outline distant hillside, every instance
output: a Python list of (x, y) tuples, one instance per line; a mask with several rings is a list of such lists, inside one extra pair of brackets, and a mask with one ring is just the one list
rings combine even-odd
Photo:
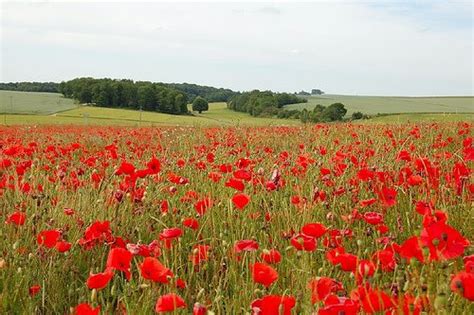
[(51, 82), (10, 82), (8, 83), (0, 83), (0, 90), (16, 91), (29, 92), (42, 92), (59, 93), (59, 83)]

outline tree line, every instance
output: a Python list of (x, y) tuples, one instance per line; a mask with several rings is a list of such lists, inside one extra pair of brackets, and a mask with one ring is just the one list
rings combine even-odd
[(59, 90), (65, 97), (72, 98), (82, 103), (94, 104), (101, 107), (112, 107), (136, 109), (142, 109), (148, 111), (153, 111), (174, 114), (184, 114), (188, 112), (187, 105), (188, 101), (185, 93), (169, 87), (162, 83), (154, 83), (146, 81), (140, 81), (108, 79), (78, 78), (69, 81), (61, 82), (59, 86)]
[(203, 86), (195, 84), (183, 83), (168, 83), (167, 86), (178, 90), (185, 93), (189, 101), (193, 101), (196, 97), (200, 96), (209, 102), (226, 102), (231, 99), (234, 95), (238, 94), (238, 93), (229, 89), (211, 87), (209, 86)]
[(0, 90), (20, 91), (29, 92), (42, 92), (59, 93), (59, 84), (54, 82), (9, 82), (7, 83), (0, 83)]
[(302, 103), (306, 103), (307, 99), (299, 97), (293, 94), (285, 93), (276, 93), (269, 91), (264, 91), (254, 90), (250, 92), (246, 92), (234, 95), (227, 103), (227, 107), (232, 110), (236, 111), (249, 113), (253, 116), (275, 116), (282, 107), (289, 104)]

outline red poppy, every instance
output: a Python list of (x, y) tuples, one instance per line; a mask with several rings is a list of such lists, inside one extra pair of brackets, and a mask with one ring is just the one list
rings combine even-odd
[(193, 248), (192, 253), (190, 257), (190, 259), (195, 266), (200, 264), (205, 261), (207, 261), (209, 253), (210, 247), (209, 245), (204, 245), (198, 244)]
[(318, 238), (322, 236), (326, 233), (327, 229), (323, 224), (319, 223), (311, 223), (304, 225), (301, 230), (303, 234), (304, 234), (311, 237)]
[(260, 263), (256, 262), (258, 263), (253, 264), (251, 268), (252, 272), (253, 281), (261, 284), (268, 288), (270, 285), (278, 279), (278, 274), (276, 270), (270, 266), (264, 263)]
[(336, 293), (339, 291), (343, 290), (343, 284), (333, 279), (326, 277), (322, 277), (315, 279), (311, 280), (308, 285), (311, 291), (311, 301), (314, 305), (316, 302), (324, 300), (328, 295), (332, 293)]
[(193, 315), (206, 315), (208, 312), (207, 308), (203, 305), (199, 303), (195, 303), (193, 307)]
[(452, 278), (450, 285), (452, 291), (460, 294), (465, 298), (471, 301), (474, 301), (474, 273), (470, 273), (462, 271), (454, 275)]
[(272, 250), (263, 250), (261, 257), (266, 263), (271, 264), (276, 264), (280, 263), (281, 259), (281, 255), (279, 251), (275, 249), (270, 249)]
[(468, 240), (461, 235), (458, 231), (444, 222), (440, 221), (425, 227), (422, 231), (420, 237), (422, 244), (428, 247), (430, 251), (430, 257), (432, 260), (445, 259), (453, 259), (462, 255), (466, 247), (470, 244)]
[(354, 272), (356, 270), (358, 258), (357, 256), (345, 252), (344, 248), (340, 247), (335, 249), (331, 250), (326, 253), (326, 257), (330, 263), (336, 266), (339, 265), (343, 271), (350, 271)]
[(133, 255), (127, 250), (123, 248), (118, 247), (110, 250), (108, 256), (106, 266), (110, 268), (124, 272), (127, 279), (130, 279), (131, 274), (130, 273), (130, 266)]
[(267, 295), (259, 299), (253, 301), (251, 305), (253, 315), (290, 315), (292, 308), (296, 305), (296, 301), (294, 297), (290, 296), (271, 295)]
[(210, 198), (204, 198), (204, 199), (197, 201), (195, 205), (195, 209), (197, 213), (201, 216), (204, 215), (207, 210), (212, 206), (212, 202)]
[(331, 294), (324, 300), (324, 307), (318, 309), (318, 315), (342, 315), (340, 314), (349, 315), (358, 315), (360, 306), (357, 301), (350, 299), (346, 297), (341, 297)]
[(37, 243), (44, 246), (48, 248), (54, 248), (59, 239), (61, 235), (61, 233), (57, 230), (44, 230), (39, 233), (37, 237)]
[(389, 207), (393, 206), (396, 204), (396, 200), (397, 192), (395, 189), (389, 188), (384, 187), (379, 194), (379, 197), (382, 202), (384, 206)]
[(29, 289), (29, 295), (32, 297), (38, 294), (41, 290), (41, 286), (39, 285), (32, 285)]
[(14, 224), (20, 226), (24, 225), (24, 224), (26, 220), (26, 215), (24, 212), (16, 211), (9, 216), (6, 221), (7, 224)]
[(159, 262), (159, 260), (153, 257), (146, 257), (141, 265), (139, 266), (142, 277), (146, 279), (151, 280), (154, 282), (165, 283), (169, 283), (169, 279), (174, 276), (171, 270), (167, 268)]
[(199, 222), (195, 219), (191, 218), (187, 218), (183, 220), (183, 225), (191, 229), (196, 230), (199, 228)]
[(250, 201), (250, 197), (247, 195), (243, 193), (239, 193), (235, 195), (234, 195), (232, 199), (232, 201), (235, 206), (236, 207), (241, 210), (247, 206), (247, 205)]
[(82, 303), (82, 304), (77, 305), (74, 310), (74, 315), (98, 315), (100, 312), (100, 306), (98, 306), (95, 308), (86, 303)]
[(405, 241), (401, 246), (395, 248), (401, 257), (406, 259), (409, 260), (413, 258), (417, 258), (420, 262), (424, 262), (424, 259), (423, 252), (420, 246), (420, 241), (418, 237), (414, 236)]
[(61, 253), (69, 251), (72, 245), (71, 243), (63, 240), (58, 242), (55, 245), (56, 250)]
[(363, 216), (364, 221), (372, 225), (377, 225), (382, 223), (384, 219), (382, 214), (377, 212), (365, 212)]
[(114, 275), (112, 270), (110, 269), (102, 273), (95, 274), (91, 274), (88, 278), (86, 282), (87, 287), (90, 289), (95, 289), (99, 290), (105, 288), (108, 284)]
[(316, 248), (316, 239), (313, 237), (311, 237), (301, 233), (299, 233), (292, 237), (290, 241), (293, 246), (298, 250), (310, 251), (314, 251)]
[(258, 249), (259, 247), (258, 243), (256, 241), (252, 240), (240, 240), (236, 242), (234, 246), (234, 251), (237, 253), (239, 253), (243, 251), (254, 251)]
[(226, 187), (230, 187), (235, 189), (239, 191), (243, 191), (245, 187), (244, 183), (241, 180), (233, 178), (230, 178), (225, 184)]
[(157, 301), (155, 306), (155, 310), (157, 313), (172, 312), (179, 308), (186, 308), (186, 303), (179, 295), (172, 293), (164, 295), (163, 295), (159, 297)]

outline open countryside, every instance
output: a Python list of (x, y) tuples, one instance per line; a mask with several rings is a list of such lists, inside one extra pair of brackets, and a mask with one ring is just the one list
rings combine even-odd
[(54, 2), (1, 2), (0, 141), (0, 314), (123, 315), (474, 315), (474, 106), (472, 29), (474, 8), (471, 2), (442, 0), (410, 1), (368, 1), (150, 2), (126, 1), (115, 2), (82, 1)]

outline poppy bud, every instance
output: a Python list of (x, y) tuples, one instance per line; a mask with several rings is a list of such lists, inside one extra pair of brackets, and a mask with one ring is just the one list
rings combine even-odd
[(97, 290), (95, 289), (94, 288), (91, 292), (91, 301), (94, 302), (96, 300), (97, 296)]

